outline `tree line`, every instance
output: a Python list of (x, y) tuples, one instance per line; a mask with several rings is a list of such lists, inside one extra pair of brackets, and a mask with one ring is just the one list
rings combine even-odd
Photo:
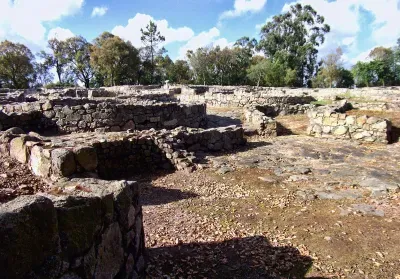
[[(309, 5), (294, 4), (287, 12), (276, 16), (262, 27), (259, 40), (243, 37), (239, 39), (230, 47), (204, 47), (188, 51), (185, 60), (172, 61), (162, 45), (166, 38), (159, 32), (155, 23), (151, 21), (142, 31), (141, 39), (143, 47), (137, 49), (129, 42), (108, 32), (103, 33), (90, 43), (80, 35), (63, 41), (55, 39), (48, 40), (48, 50), (39, 52), (35, 57), (27, 47), (21, 44), (5, 41), (0, 43), (0, 87), (21, 88), (44, 86), (51, 87), (73, 86), (78, 82), (88, 87), (110, 86), (130, 84), (161, 84), (168, 80), (172, 83), (220, 85), (238, 85), (308, 87), (326, 87), (377, 86), (400, 85), (400, 38), (397, 45), (390, 48), (378, 47), (371, 51), (368, 62), (359, 62), (350, 69), (346, 69), (342, 60), (343, 52), (340, 47), (319, 60), (318, 50), (325, 40), (325, 36), (330, 30), (323, 17)], [(54, 78), (52, 72), (56, 72), (56, 83)]]

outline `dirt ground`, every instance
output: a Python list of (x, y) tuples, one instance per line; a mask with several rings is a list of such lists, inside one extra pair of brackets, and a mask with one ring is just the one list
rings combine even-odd
[(50, 188), (47, 184), (41, 180), (36, 176), (32, 174), (27, 165), (22, 164), (8, 156), (6, 156), (0, 153), (0, 203), (7, 202), (21, 195), (31, 195), (37, 192), (43, 192)]
[(158, 174), (151, 177), (137, 177), (142, 190), (144, 223), (149, 260), (148, 274), (150, 278), (394, 278), (400, 278), (400, 195), (398, 187), (400, 183), (400, 145), (369, 145), (330, 139), (317, 139), (304, 136), (305, 119), (301, 116), (285, 117), (278, 119), (286, 129), (291, 131), (290, 135), (262, 141), (249, 139), (248, 147), (231, 154), (212, 154), (207, 158), (209, 168), (191, 173), (179, 172)]

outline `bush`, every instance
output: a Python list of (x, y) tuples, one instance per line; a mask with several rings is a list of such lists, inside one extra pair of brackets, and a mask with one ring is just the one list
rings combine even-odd
[(75, 87), (76, 85), (72, 83), (63, 83), (58, 82), (54, 83), (50, 83), (44, 86), (47, 89), (53, 89), (64, 88)]

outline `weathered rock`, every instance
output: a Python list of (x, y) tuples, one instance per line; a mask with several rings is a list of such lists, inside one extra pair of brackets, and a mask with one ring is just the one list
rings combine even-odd
[(55, 200), (55, 206), (57, 211), (58, 221), (58, 226), (60, 234), (61, 245), (64, 257), (76, 257), (81, 255), (88, 250), (98, 235), (102, 227), (102, 208), (101, 199), (97, 197), (78, 197), (70, 196)]
[(57, 253), (60, 248), (59, 241), (56, 212), (52, 203), (49, 199), (39, 196), (21, 196), (16, 199), (0, 206), (0, 265), (1, 277), (8, 278), (26, 278), (29, 272), (51, 260), (51, 256)]
[(96, 170), (98, 164), (98, 160), (96, 150), (92, 147), (79, 147), (74, 149), (75, 156), (77, 163), (81, 166), (87, 171), (92, 171)]
[(338, 126), (337, 128), (333, 130), (333, 134), (336, 135), (343, 135), (347, 133), (348, 129), (348, 127), (344, 126)]
[(70, 151), (65, 149), (56, 149), (52, 151), (51, 155), (52, 167), (52, 171), (53, 175), (58, 176), (67, 177), (75, 173), (76, 169), (76, 165), (74, 156), (73, 152)]
[(31, 151), (30, 160), (30, 166), (34, 174), (43, 177), (49, 177), (51, 173), (51, 155), (49, 150), (46, 150), (39, 146), (34, 146)]
[(98, 248), (97, 257), (97, 263), (94, 276), (95, 278), (106, 279), (115, 277), (119, 271), (123, 263), (124, 254), (124, 250), (122, 248), (122, 235), (118, 223), (112, 223), (105, 231), (101, 236), (102, 240)]
[(25, 144), (25, 139), (22, 137), (19, 137), (12, 139), (10, 143), (10, 156), (14, 158), (18, 161), (22, 163), (27, 163), (29, 159), (29, 152), (28, 148)]

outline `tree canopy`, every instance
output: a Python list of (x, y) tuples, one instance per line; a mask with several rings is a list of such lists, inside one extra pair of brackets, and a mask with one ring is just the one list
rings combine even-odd
[(34, 57), (30, 50), (25, 46), (23, 44), (15, 43), (6, 40), (0, 43), (0, 86), (18, 89), (28, 88), (30, 83), (34, 80)]
[[(166, 39), (152, 20), (141, 31), (141, 47), (137, 48), (130, 42), (108, 32), (104, 32), (90, 42), (80, 35), (65, 40), (49, 39), (46, 50), (34, 56), (26, 46), (8, 41), (1, 42), (0, 57), (0, 87), (24, 88), (32, 86), (74, 86), (78, 84), (88, 87), (108, 86), (128, 84), (161, 84), (167, 82), (218, 85), (246, 85), (284, 87), (339, 87), (348, 88), (352, 86), (383, 86), (400, 85), (400, 40), (391, 48), (379, 46), (371, 51), (367, 61), (359, 61), (353, 67), (343, 60), (343, 48), (339, 47), (326, 54), (321, 54), (319, 50), (330, 28), (323, 17), (309, 5), (293, 4), (287, 11), (275, 16), (261, 28), (259, 39), (244, 36), (228, 46), (209, 45), (188, 51), (185, 58), (175, 60), (167, 54), (163, 46)], [(58, 82), (53, 83), (55, 75)]]
[(317, 63), (318, 47), (324, 43), (326, 33), (330, 32), (330, 26), (324, 23), (325, 21), (324, 17), (319, 15), (311, 6), (307, 5), (296, 4), (291, 6), (288, 12), (280, 15), (274, 16), (272, 20), (262, 27), (261, 32), (261, 39), (258, 45), (258, 50), (262, 51), (268, 59), (275, 63), (276, 62), (282, 64), (285, 68), (295, 70), (297, 74), (296, 85), (301, 86), (308, 85), (316, 70)]

